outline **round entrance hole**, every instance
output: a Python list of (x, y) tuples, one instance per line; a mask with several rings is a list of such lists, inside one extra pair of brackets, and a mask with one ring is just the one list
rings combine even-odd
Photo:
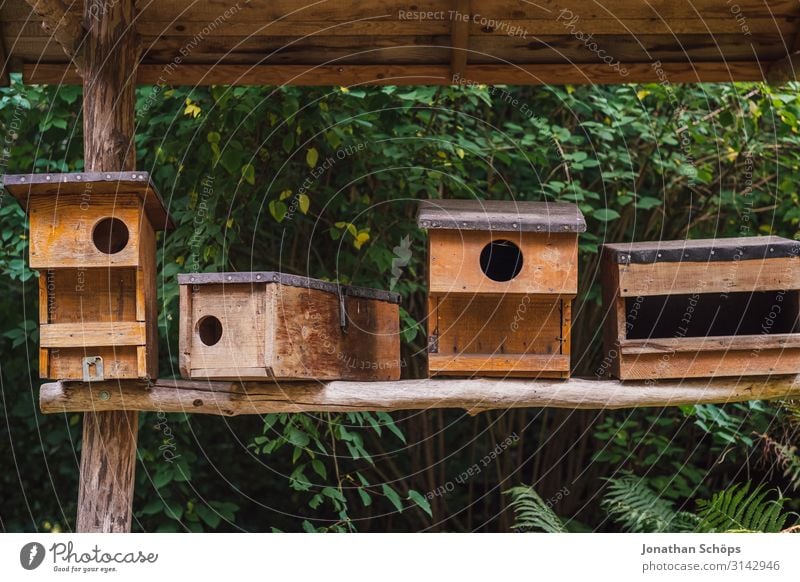
[(522, 252), (519, 247), (510, 241), (506, 240), (497, 240), (486, 245), (482, 251), (480, 257), (480, 265), (483, 272), (486, 276), (495, 281), (502, 282), (509, 281), (516, 277), (521, 271), (523, 263), (523, 257)]
[(129, 232), (127, 227), (124, 222), (116, 218), (109, 218), (101, 219), (96, 225), (93, 230), (92, 237), (94, 244), (98, 250), (106, 254), (115, 254), (123, 250), (129, 242)]
[(202, 343), (207, 346), (212, 346), (218, 343), (222, 336), (223, 330), (222, 325), (219, 319), (213, 316), (205, 316), (198, 321), (197, 328), (199, 337)]

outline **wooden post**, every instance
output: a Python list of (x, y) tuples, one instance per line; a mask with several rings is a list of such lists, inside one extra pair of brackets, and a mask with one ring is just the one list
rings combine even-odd
[[(84, 12), (84, 25), (87, 30), (84, 42), (83, 86), (84, 90), (84, 142), (85, 170), (90, 171), (130, 171), (135, 169), (134, 122), (136, 71), (138, 56), (135, 41), (133, 0), (110, 2), (103, 0), (86, 0)], [(128, 532), (131, 528), (138, 427), (138, 414), (133, 411), (112, 411), (108, 412), (87, 412), (84, 417), (77, 525), (78, 532)]]

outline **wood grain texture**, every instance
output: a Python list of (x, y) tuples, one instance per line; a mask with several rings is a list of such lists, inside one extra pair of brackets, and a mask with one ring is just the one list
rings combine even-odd
[(568, 355), (554, 354), (550, 355), (530, 354), (429, 354), (429, 369), (432, 375), (449, 375), (470, 376), (527, 374), (534, 379), (539, 372), (568, 372), (570, 368), (570, 360)]
[[(347, 65), (343, 64), (291, 65), (181, 64), (167, 70), (165, 65), (143, 64), (137, 68), (136, 82), (140, 85), (183, 85), (198, 86), (221, 85), (248, 86), (325, 86), (392, 85), (450, 85), (452, 81), (449, 65)], [(587, 63), (519, 65), (511, 64), (467, 65), (463, 78), (465, 82), (480, 84), (546, 85), (573, 84), (605, 84), (662, 82), (679, 83), (751, 81), (760, 82), (765, 80), (764, 70), (758, 62), (727, 60), (723, 63), (695, 60), (690, 63), (679, 62), (643, 63), (627, 63), (625, 67), (629, 73), (624, 79), (608, 65)], [(22, 70), (24, 82), (31, 84), (81, 84), (81, 77), (63, 64), (38, 63), (24, 63)]]
[(387, 382), (355, 382), (339, 381), (326, 383), (306, 382), (279, 383), (273, 382), (216, 382), (161, 379), (151, 384), (132, 382), (87, 384), (59, 382), (44, 384), (40, 392), (40, 408), (45, 414), (93, 410), (133, 410), (207, 414), (229, 416), (272, 413), (425, 410), (435, 408), (463, 409), (473, 414), (488, 410), (520, 408), (615, 409), (735, 402), (759, 399), (800, 398), (800, 376), (788, 375), (771, 377), (655, 382), (623, 382), (574, 378), (564, 381), (556, 380), (428, 379)]
[(471, 9), (472, 0), (452, 0), (451, 27), (451, 58), (450, 60), (451, 78), (456, 79), (462, 77), (466, 68), (469, 54), (469, 46), (471, 19), (472, 18)]
[(800, 348), (762, 349), (688, 352), (679, 352), (627, 355), (622, 351), (619, 376), (623, 380), (636, 380), (682, 378), (709, 378), (800, 373)]
[[(577, 235), (569, 233), (554, 233), (436, 230), (431, 230), (429, 234), (430, 248), (429, 260), (430, 276), (429, 292), (440, 293), (556, 294), (570, 296), (577, 294)], [(480, 262), (481, 253), (487, 244), (500, 240), (509, 241), (521, 249), (523, 261), (519, 274), (509, 281), (494, 281), (483, 273)]]
[[(140, 228), (143, 223), (140, 198), (132, 195), (107, 196), (97, 195), (90, 189), (84, 195), (48, 196), (38, 196), (30, 200), (30, 235), (29, 254), (30, 266), (34, 269), (60, 268), (135, 267), (140, 265)], [(128, 242), (122, 250), (113, 254), (102, 252), (93, 241), (94, 228), (102, 219), (114, 218), (123, 222), (127, 228)]]
[(783, 258), (729, 262), (682, 262), (621, 265), (619, 271), (619, 290), (621, 297), (632, 297), (654, 295), (669, 295), (703, 293), (749, 292), (800, 288), (800, 256)]
[(82, 45), (85, 33), (80, 14), (69, 10), (63, 0), (26, 0), (36, 15), (42, 19), (42, 29), (62, 47), (66, 55), (75, 62), (79, 69), (82, 69), (84, 62), (82, 51)]
[(534, 295), (478, 295), (458, 294), (438, 295), (434, 293), (431, 297), (435, 304), (431, 315), (436, 318), (436, 328), (438, 336), (438, 353), (442, 355), (493, 354), (510, 357), (515, 354), (534, 354), (549, 355), (562, 353), (562, 298)]
[(146, 332), (144, 322), (81, 322), (83, 323), (49, 324), (40, 326), (40, 346), (51, 348), (110, 346), (134, 346), (146, 344)]
[[(84, 19), (87, 25), (83, 92), (84, 148), (85, 168), (89, 171), (122, 171), (135, 169), (135, 150), (133, 146), (136, 67), (138, 62), (133, 25), (135, 12), (133, 0), (119, 0), (113, 3), (102, 0), (88, 0), (85, 7)], [(84, 416), (78, 504), (77, 531), (98, 533), (129, 532), (131, 527), (138, 426), (138, 413), (132, 411), (90, 412)], [(138, 371), (139, 359), (136, 353), (136, 365)]]
[(620, 346), (625, 355), (661, 354), (675, 352), (718, 351), (739, 350), (754, 350), (792, 348), (800, 348), (800, 334), (794, 333), (787, 334), (771, 334), (707, 337), (677, 337), (621, 340)]

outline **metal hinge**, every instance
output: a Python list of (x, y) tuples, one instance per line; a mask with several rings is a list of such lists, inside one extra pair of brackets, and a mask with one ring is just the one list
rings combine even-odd
[(99, 356), (91, 356), (82, 358), (82, 374), (84, 382), (100, 381), (104, 381), (104, 371), (103, 358)]
[(340, 327), (343, 333), (347, 333), (348, 319), (347, 315), (345, 299), (345, 295), (340, 290), (338, 294), (339, 302), (339, 309)]
[(428, 341), (427, 352), (430, 353), (439, 353), (439, 338), (438, 334), (434, 334), (428, 337)]

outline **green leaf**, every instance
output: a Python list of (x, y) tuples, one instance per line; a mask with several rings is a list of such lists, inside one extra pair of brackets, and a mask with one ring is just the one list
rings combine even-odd
[(387, 484), (382, 484), (382, 490), (383, 494), (387, 497), (397, 510), (399, 512), (403, 512), (403, 507), (401, 499), (398, 493), (392, 488)]
[(608, 222), (620, 218), (620, 214), (615, 210), (607, 208), (595, 209), (592, 215), (594, 218), (603, 222)]
[(268, 205), (270, 213), (275, 220), (279, 223), (283, 221), (287, 214), (288, 210), (287, 205), (283, 202), (276, 200), (271, 200)]
[(255, 186), (255, 167), (251, 164), (247, 164), (242, 167), (242, 178), (248, 183)]
[(302, 214), (307, 214), (309, 210), (310, 206), (310, 198), (305, 194), (300, 194), (298, 197), (298, 206)]
[(319, 155), (316, 149), (312, 147), (307, 151), (306, 158), (306, 162), (310, 168), (314, 168), (316, 165), (319, 158)]
[(431, 508), (428, 500), (424, 497), (418, 492), (414, 490), (409, 490), (408, 499), (413, 502), (429, 515), (431, 517), (433, 517)]
[(367, 491), (359, 487), (357, 490), (363, 504), (365, 508), (372, 504), (372, 498)]
[(198, 505), (193, 509), (200, 519), (213, 529), (217, 528), (221, 522), (221, 517), (217, 512), (203, 505)]

